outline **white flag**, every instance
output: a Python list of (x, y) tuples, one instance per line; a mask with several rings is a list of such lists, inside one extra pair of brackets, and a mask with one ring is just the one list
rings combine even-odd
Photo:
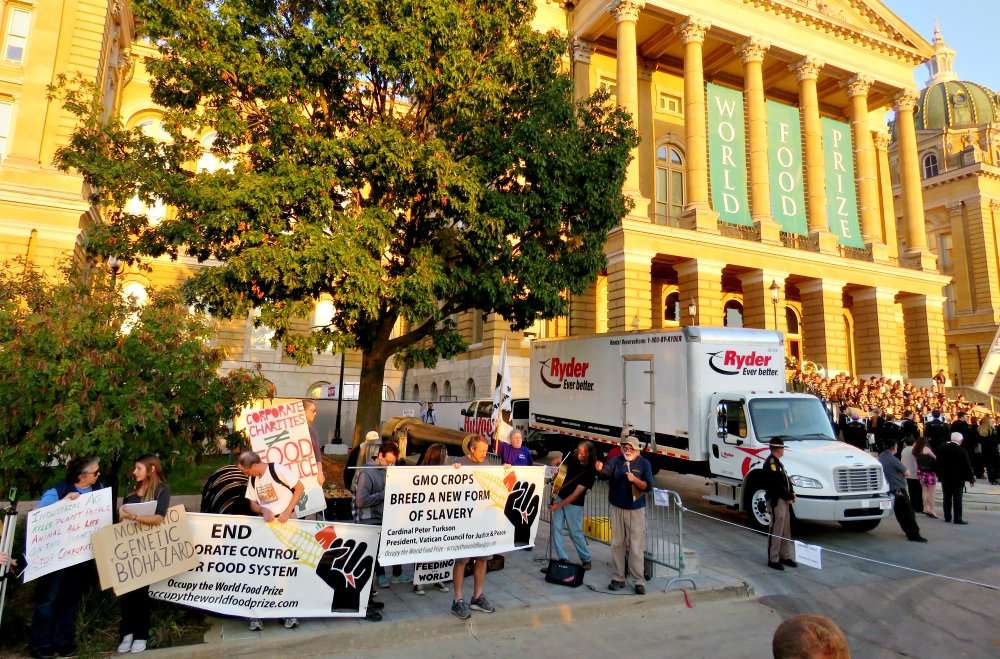
[(496, 375), (491, 424), (494, 438), (507, 443), (512, 428), (510, 423), (511, 419), (512, 390), (507, 353), (507, 339), (504, 337)]

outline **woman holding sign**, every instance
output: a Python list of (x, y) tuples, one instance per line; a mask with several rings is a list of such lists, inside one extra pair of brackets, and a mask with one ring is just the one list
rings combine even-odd
[[(75, 635), (76, 610), (80, 599), (82, 585), (87, 575), (88, 565), (84, 563), (64, 568), (39, 577), (36, 581), (36, 599), (31, 630), (31, 656), (37, 659), (51, 659), (57, 653), (64, 657), (71, 657), (76, 654)], [(103, 485), (97, 482), (99, 474), (99, 460), (95, 457), (80, 457), (72, 459), (67, 466), (65, 479), (48, 490), (42, 495), (38, 508), (46, 507), (65, 499), (74, 500), (92, 491), (103, 489)]]
[[(136, 482), (123, 499), (123, 504), (119, 510), (120, 519), (150, 526), (158, 526), (163, 522), (170, 505), (170, 490), (163, 476), (161, 461), (156, 455), (148, 454), (141, 457), (136, 461), (133, 473)], [(149, 587), (146, 586), (121, 595), (119, 599), (121, 607), (121, 643), (118, 649), (119, 653), (138, 653), (145, 650), (149, 634), (150, 616)]]

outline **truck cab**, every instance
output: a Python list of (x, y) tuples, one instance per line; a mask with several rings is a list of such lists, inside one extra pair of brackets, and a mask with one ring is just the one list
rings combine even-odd
[(716, 392), (711, 395), (711, 407), (715, 412), (715, 423), (707, 424), (710, 470), (714, 477), (716, 493), (705, 498), (744, 510), (751, 525), (760, 529), (766, 528), (770, 521), (760, 468), (769, 453), (768, 444), (772, 438), (781, 437), (786, 447), (782, 460), (798, 500), (791, 507), (796, 518), (808, 520), (837, 521), (847, 529), (863, 531), (872, 529), (884, 518), (892, 515), (892, 504), (881, 464), (868, 453), (837, 440), (830, 420), (821, 402), (811, 395), (779, 392), (758, 392), (724, 393)]
[[(477, 433), (487, 437), (492, 437), (493, 432), (492, 413), (492, 399), (477, 399), (470, 402), (462, 412), (463, 422), (457, 429), (466, 432)], [(541, 435), (532, 430), (529, 426), (529, 398), (514, 398), (511, 403), (512, 407), (511, 426), (521, 432), (529, 449), (541, 455), (547, 454)]]

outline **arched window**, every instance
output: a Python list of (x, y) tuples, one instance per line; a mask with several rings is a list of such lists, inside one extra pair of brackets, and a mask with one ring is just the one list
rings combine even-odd
[(469, 400), (474, 400), (476, 397), (476, 388), (475, 381), (471, 378), (466, 381), (466, 394)]
[(672, 225), (671, 219), (679, 217), (683, 213), (684, 202), (684, 163), (682, 154), (678, 149), (672, 146), (663, 146), (658, 149), (656, 155), (656, 223), (663, 225)]
[(936, 154), (932, 153), (925, 156), (923, 160), (923, 171), (925, 179), (931, 178), (937, 176), (939, 173), (938, 159)]
[(431, 396), (430, 401), (438, 401), (438, 387), (436, 382), (433, 382), (431, 386), (431, 390), (430, 392)]
[(799, 321), (798, 316), (793, 308), (787, 306), (785, 311), (786, 321), (786, 333), (790, 335), (799, 335)]
[(255, 309), (251, 317), (251, 332), (250, 347), (254, 350), (274, 350), (271, 341), (274, 335), (274, 330), (265, 325), (254, 326), (254, 322), (260, 315), (260, 309)]
[(147, 136), (157, 140), (168, 142), (172, 141), (172, 138), (166, 129), (165, 123), (156, 119), (148, 119), (139, 123), (137, 127)]
[(418, 384), (414, 384), (413, 387), (413, 397), (412, 395), (413, 400), (420, 400), (420, 392)]
[(664, 300), (663, 307), (663, 319), (665, 323), (680, 323), (681, 319), (681, 315), (679, 297), (679, 292), (674, 291), (668, 294)]
[(324, 381), (320, 381), (313, 384), (308, 390), (307, 397), (317, 399), (326, 397), (327, 389), (330, 383)]
[(128, 334), (137, 323), (139, 318), (139, 311), (145, 304), (148, 298), (148, 294), (145, 287), (141, 283), (134, 281), (125, 283), (122, 289), (122, 298), (130, 304), (135, 306), (137, 310), (128, 314), (122, 325), (122, 332)]
[(211, 150), (218, 133), (212, 132), (202, 138), (201, 143), (203, 151), (196, 166), (196, 171), (200, 172), (204, 170), (209, 173), (213, 173), (220, 169), (225, 169), (231, 172), (233, 169), (233, 162), (229, 160), (224, 161), (219, 159)]
[(445, 400), (451, 400), (452, 393), (450, 381), (445, 381), (443, 387), (443, 395)]
[(799, 317), (796, 311), (791, 307), (786, 306), (785, 310), (786, 330), (786, 357), (790, 358), (796, 365), (800, 365), (802, 357), (801, 328)]
[(732, 328), (743, 328), (743, 315), (744, 309), (743, 304), (736, 300), (731, 300), (725, 304), (724, 311), (724, 326)]

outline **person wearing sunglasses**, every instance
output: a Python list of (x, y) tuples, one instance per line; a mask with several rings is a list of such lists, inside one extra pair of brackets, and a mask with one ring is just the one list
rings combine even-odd
[[(76, 655), (75, 634), (76, 611), (81, 597), (81, 587), (87, 576), (87, 570), (92, 569), (86, 562), (58, 570), (36, 579), (35, 604), (30, 637), (32, 657), (36, 659), (51, 659), (58, 653), (62, 658)], [(37, 507), (42, 508), (63, 500), (73, 500), (92, 491), (101, 490), (104, 486), (97, 481), (100, 474), (98, 457), (76, 457), (67, 465), (65, 478), (43, 494)]]
[(621, 440), (621, 455), (609, 459), (606, 464), (599, 461), (595, 464), (599, 479), (609, 481), (611, 544), (614, 570), (609, 590), (618, 590), (626, 585), (625, 578), (627, 572), (631, 577), (636, 595), (645, 595), (644, 559), (645, 537), (645, 518), (646, 494), (652, 486), (653, 475), (650, 463), (640, 455), (640, 445), (635, 436), (630, 434)]

